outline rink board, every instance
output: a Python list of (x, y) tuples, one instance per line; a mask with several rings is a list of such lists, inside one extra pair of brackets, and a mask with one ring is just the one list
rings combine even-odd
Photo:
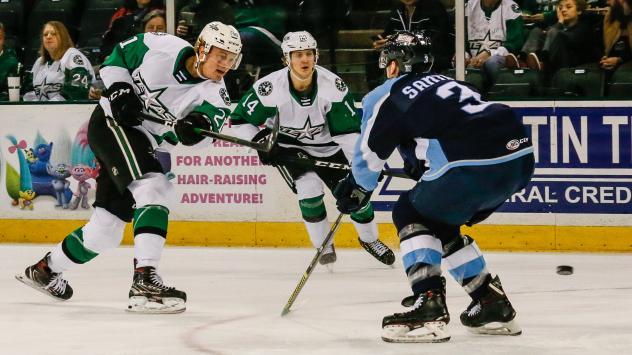
[[(632, 251), (632, 221), (628, 218), (632, 199), (632, 110), (627, 102), (518, 102), (512, 104), (525, 123), (533, 140), (537, 162), (534, 180), (525, 190), (513, 196), (492, 218), (470, 231), (482, 248), (495, 250)], [(310, 246), (309, 240), (302, 224), (296, 199), (274, 168), (260, 165), (255, 153), (234, 145), (219, 142), (206, 151), (179, 146), (170, 153), (178, 204), (171, 210), (168, 243), (175, 245), (225, 246)], [(85, 125), (95, 105), (52, 105), (1, 105), (0, 112), (3, 122), (0, 131), (0, 242), (57, 242), (90, 217), (90, 209), (72, 210), (54, 206), (59, 202), (50, 186), (52, 177), (40, 171), (46, 159), (46, 149), (53, 150), (48, 161), (55, 166), (60, 163), (93, 166), (91, 153), (85, 139)], [(414, 185), (412, 181), (388, 178), (382, 181), (373, 198), (382, 238), (393, 247), (399, 244), (390, 220), (390, 211), (399, 194)], [(343, 247), (358, 247), (352, 225), (346, 222), (336, 236), (336, 245)], [(23, 208), (13, 198), (30, 187), (39, 194)], [(37, 146), (45, 148), (42, 159), (33, 161), (25, 152), (30, 148), (38, 151)], [(71, 196), (77, 189), (78, 182), (70, 176), (64, 195)], [(326, 201), (330, 219), (335, 217), (335, 206), (328, 196)], [(387, 161), (390, 169), (399, 169), (402, 162), (395, 157)], [(87, 199), (94, 201), (94, 180), (90, 179)], [(128, 229), (124, 240), (131, 243), (131, 233)]]

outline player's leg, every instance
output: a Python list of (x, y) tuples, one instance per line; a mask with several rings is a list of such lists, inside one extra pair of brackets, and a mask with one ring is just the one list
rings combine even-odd
[(407, 192), (401, 195), (393, 209), (393, 221), (398, 231), (403, 264), (413, 293), (413, 297), (408, 297), (401, 303), (408, 306), (412, 305), (412, 310), (402, 313), (397, 313), (384, 317), (382, 324), (383, 330), (382, 336), (383, 340), (391, 342), (440, 342), (449, 340), (450, 336), (447, 327), (450, 319), (445, 299), (445, 280), (441, 275), (441, 261), (442, 249), (441, 242), (429, 226), (424, 217), (417, 213), (411, 204)]
[[(458, 226), (466, 223), (479, 222), (486, 218), (514, 192), (525, 186), (531, 173), (526, 174), (532, 164), (528, 158), (520, 158), (515, 160), (496, 165), (473, 167), (461, 167), (452, 170), (439, 179), (418, 184), (411, 192), (411, 202), (420, 214), (427, 216), (439, 226), (435, 228), (443, 246), (443, 257), (449, 272), (471, 297), (473, 301), (461, 315), (461, 322), (474, 332), (489, 334), (518, 335), (522, 331), (515, 321), (516, 313), (508, 299), (497, 276), (493, 278), (487, 268), (485, 259), (472, 237), (461, 235)], [(442, 196), (432, 204), (426, 203), (428, 196)], [(459, 190), (455, 191), (453, 186), (459, 186)]]
[[(371, 255), (381, 262), (387, 265), (392, 265), (395, 260), (395, 256), (391, 249), (380, 240), (378, 236), (378, 229), (376, 224), (374, 211), (371, 202), (358, 211), (351, 213), (350, 217), (358, 235), (358, 240), (361, 246)], [(324, 182), (331, 191), (335, 188), (339, 181), (346, 177), (349, 171), (319, 167), (315, 167), (314, 170), (322, 181)], [(334, 155), (325, 160), (345, 165), (349, 163), (341, 150)]]
[[(135, 207), (133, 211), (135, 266), (133, 281), (129, 294), (129, 311), (147, 313), (177, 313), (185, 310), (186, 294), (182, 291), (164, 285), (157, 271), (167, 232), (168, 216), (175, 199), (175, 191), (163, 172), (162, 166), (153, 154), (154, 149), (148, 138), (140, 131), (134, 128), (116, 125), (110, 117), (99, 120), (92, 120), (88, 132), (91, 145), (95, 154), (103, 163), (102, 171), (107, 170), (120, 193), (130, 193)], [(93, 141), (104, 142), (92, 147)]]
[[(129, 191), (121, 193), (112, 179), (110, 169), (102, 170), (97, 180), (96, 198), (93, 214), (85, 225), (71, 232), (62, 241), (35, 264), (26, 268), (25, 274), (16, 276), (17, 279), (55, 298), (65, 300), (69, 299), (73, 293), (73, 289), (63, 277), (63, 272), (77, 265), (87, 263), (101, 253), (107, 250), (114, 248), (120, 244), (126, 222), (131, 221), (133, 200)], [(99, 108), (92, 113), (91, 124), (104, 119), (103, 111)], [(98, 147), (105, 143), (100, 139), (94, 139), (90, 142), (92, 147)], [(102, 168), (108, 166), (99, 159)]]
[[(295, 180), (296, 189), (299, 200), (299, 205), (305, 226), (312, 243), (316, 248), (321, 246), (325, 239), (330, 229), (330, 225), (327, 218), (327, 214), (323, 199), (324, 195), (323, 183), (316, 173), (309, 171), (303, 174)], [(333, 239), (326, 246), (322, 255), (318, 262), (323, 265), (334, 263), (337, 259)]]

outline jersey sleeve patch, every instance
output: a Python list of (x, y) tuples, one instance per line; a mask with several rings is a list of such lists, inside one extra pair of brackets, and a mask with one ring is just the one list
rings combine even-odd
[(221, 89), (220, 87), (219, 94), (220, 96), (226, 105), (226, 106), (230, 106), (231, 102), (229, 95), (226, 89), (227, 88), (222, 87)]
[(342, 92), (346, 91), (347, 90), (347, 86), (341, 78), (336, 78), (335, 81), (335, 85), (338, 90)]
[(267, 96), (271, 94), (273, 89), (273, 86), (271, 82), (269, 81), (263, 81), (258, 87), (257, 92), (259, 96)]

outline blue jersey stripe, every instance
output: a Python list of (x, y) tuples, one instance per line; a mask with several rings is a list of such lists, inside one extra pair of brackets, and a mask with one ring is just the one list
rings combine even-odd
[(462, 166), (482, 166), (500, 164), (522, 157), (533, 152), (533, 147), (529, 147), (519, 151), (498, 158), (474, 160), (463, 160), (450, 162), (433, 171), (432, 169), (427, 171), (422, 177), (422, 180), (427, 181), (435, 180), (443, 175), (451, 169)]

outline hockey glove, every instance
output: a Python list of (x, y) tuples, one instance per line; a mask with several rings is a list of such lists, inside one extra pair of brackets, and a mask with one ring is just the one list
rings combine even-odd
[(202, 113), (193, 111), (183, 118), (177, 121), (174, 129), (179, 140), (183, 144), (187, 146), (192, 146), (202, 141), (205, 137), (195, 132), (195, 128), (211, 131), (212, 127), (210, 120)]
[(107, 89), (105, 94), (109, 101), (113, 117), (118, 125), (131, 126), (139, 126), (142, 122), (142, 118), (140, 118), (138, 114), (142, 109), (142, 104), (136, 95), (132, 86), (132, 85), (126, 82), (115, 82)]
[(341, 180), (335, 188), (333, 194), (336, 199), (336, 203), (338, 210), (342, 213), (349, 214), (357, 211), (364, 207), (370, 200), (372, 192), (366, 190), (356, 183), (352, 174), (351, 173)]
[[(260, 162), (264, 165), (275, 165), (276, 162), (274, 158), (278, 153), (279, 147), (275, 144), (270, 151), (266, 152), (262, 151), (257, 151)], [(270, 129), (264, 128), (257, 133), (252, 139), (253, 142), (259, 142), (265, 140), (270, 133)]]

